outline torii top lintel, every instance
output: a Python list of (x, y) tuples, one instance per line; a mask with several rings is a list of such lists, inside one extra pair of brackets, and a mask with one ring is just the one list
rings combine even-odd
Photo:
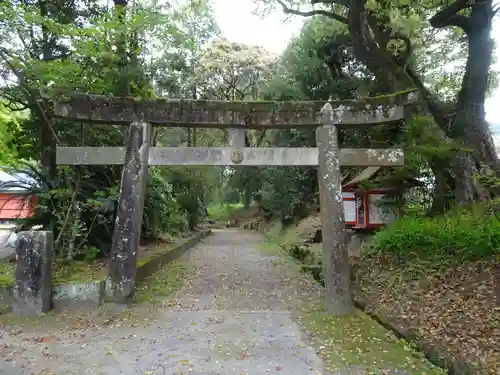
[(54, 112), (56, 117), (82, 121), (90, 123), (113, 124), (129, 124), (134, 121), (141, 121), (160, 126), (179, 127), (234, 128), (259, 128), (316, 127), (322, 123), (321, 110), (328, 102), (333, 110), (333, 123), (341, 126), (370, 125), (397, 121), (405, 118), (405, 108), (418, 101), (418, 95), (414, 90), (388, 96), (347, 101), (230, 101), (172, 99), (139, 99), (127, 97), (110, 97), (97, 95), (79, 94), (66, 95), (55, 101)]

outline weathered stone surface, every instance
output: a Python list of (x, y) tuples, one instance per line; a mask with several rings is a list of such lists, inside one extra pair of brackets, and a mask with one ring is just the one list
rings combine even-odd
[(228, 141), (229, 147), (236, 148), (240, 149), (245, 147), (245, 130), (241, 129), (235, 129), (232, 128), (228, 129)]
[[(321, 120), (321, 109), (326, 101), (283, 102), (267, 101), (217, 101), (168, 99), (146, 100), (137, 100), (133, 98), (113, 98), (95, 95), (74, 94), (56, 102), (54, 112), (57, 117), (81, 120), (89, 122), (113, 124), (128, 124), (138, 118), (154, 125), (229, 128), (250, 128), (295, 127), (299, 126), (316, 127)], [(415, 102), (418, 98), (417, 94), (409, 92), (383, 98), (370, 98), (354, 101), (329, 101), (333, 111), (333, 120), (340, 125), (364, 125), (401, 120), (404, 116), (404, 105)]]
[(99, 306), (102, 302), (104, 297), (105, 285), (105, 281), (97, 281), (93, 282), (65, 284), (54, 286), (52, 298), (53, 308), (56, 310), (61, 310), (69, 308), (82, 308), (86, 307), (91, 308)]
[(121, 186), (116, 221), (114, 230), (108, 277), (106, 285), (106, 295), (108, 299), (120, 303), (130, 301), (133, 297), (137, 255), (141, 230), (145, 192), (147, 181), (149, 148), (150, 144), (152, 129), (150, 124), (138, 122), (133, 122), (130, 127), (124, 166), (122, 172)]
[(346, 315), (355, 311), (351, 293), (351, 274), (345, 236), (345, 228), (342, 189), (338, 143), (336, 126), (334, 124), (332, 105), (326, 104), (323, 110), (322, 121), (324, 125), (317, 129), (316, 140), (319, 152), (318, 178), (321, 210), (320, 214), (322, 225), (323, 255), (323, 262), (325, 289), (325, 303), (328, 314)]
[(0, 286), (0, 305), (6, 305), (11, 306), (12, 304), (13, 296), (12, 298), (13, 290), (13, 286), (11, 285), (6, 285), (4, 286)]
[(14, 314), (26, 316), (37, 315), (48, 312), (51, 307), (52, 262), (53, 248), (53, 237), (52, 232), (46, 231), (30, 231), (19, 233), (16, 248), (17, 267), (15, 273), (15, 281), (13, 289), (13, 299), (12, 310)]
[[(211, 148), (197, 147), (150, 147), (148, 165), (152, 166), (181, 165), (204, 166), (211, 165), (222, 166), (235, 164), (231, 157), (236, 149), (229, 147), (215, 147)], [(259, 147), (257, 148), (238, 148), (243, 157), (237, 165), (249, 166), (264, 165), (285, 166), (289, 165), (298, 166), (318, 166), (318, 148), (273, 148)], [(121, 147), (62, 147), (57, 149), (57, 164), (62, 165), (122, 165), (125, 158), (125, 148)], [(340, 164), (344, 166), (404, 166), (404, 155), (402, 150), (398, 149), (340, 149), (339, 154)]]

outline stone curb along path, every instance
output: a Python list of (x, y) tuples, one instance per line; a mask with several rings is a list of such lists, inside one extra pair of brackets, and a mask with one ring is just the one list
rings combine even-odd
[[(306, 283), (297, 288), (287, 267), (279, 257), (262, 252), (257, 248), (265, 241), (259, 234), (240, 230), (216, 230), (178, 260), (195, 266), (196, 271), (175, 295), (158, 305), (148, 307), (154, 309), (155, 317), (151, 318), (146, 305), (133, 307), (135, 318), (116, 319), (103, 325), (68, 329), (64, 327), (40, 327), (30, 330), (26, 326), (22, 332), (4, 332), (0, 339), (0, 356), (5, 362), (0, 362), (0, 374), (51, 374), (56, 375), (97, 374), (108, 375), (129, 374), (170, 375), (179, 374), (216, 375), (260, 375), (264, 374), (311, 375), (334, 375), (367, 374), (362, 368), (352, 367), (329, 372), (313, 347), (309, 336), (301, 330), (291, 311), (304, 297), (319, 296), (318, 284)], [(379, 374), (406, 374), (407, 372), (390, 369)]]

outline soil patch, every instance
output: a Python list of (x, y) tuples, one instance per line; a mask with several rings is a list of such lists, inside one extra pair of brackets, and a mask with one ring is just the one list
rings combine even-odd
[(409, 270), (389, 263), (385, 260), (365, 258), (354, 259), (358, 285), (371, 303), (371, 308), (389, 316), (392, 320), (413, 330), (423, 342), (438, 348), (442, 352), (483, 369), (482, 374), (500, 374), (498, 363), (500, 363), (500, 310), (496, 304), (494, 292), (495, 260), (475, 262), (471, 262), (437, 272), (430, 272), (417, 278), (413, 277)]

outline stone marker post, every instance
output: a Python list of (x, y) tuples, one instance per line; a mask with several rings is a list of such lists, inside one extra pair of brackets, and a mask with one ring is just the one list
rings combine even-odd
[(142, 217), (148, 174), (148, 163), (150, 142), (152, 134), (152, 125), (142, 122), (133, 122), (130, 126), (124, 164), (122, 172), (121, 186), (112, 243), (108, 277), (106, 284), (106, 298), (119, 303), (129, 302), (133, 297), (138, 247), (141, 234)]
[(49, 231), (27, 231), (18, 233), (18, 238), (16, 246), (16, 262), (15, 281), (13, 291), (13, 298), (12, 311), (14, 315), (31, 316), (38, 315), (48, 312), (51, 307), (52, 267), (53, 243), (53, 234)]
[(337, 130), (334, 120), (334, 114), (331, 104), (327, 103), (321, 110), (321, 124), (316, 131), (316, 141), (318, 149), (318, 180), (320, 199), (320, 214), (322, 225), (323, 259), (323, 272), (326, 291), (325, 296), (327, 313), (338, 315), (347, 315), (353, 312), (355, 308), (353, 302), (351, 292), (351, 273), (345, 237), (345, 227), (342, 188)]

